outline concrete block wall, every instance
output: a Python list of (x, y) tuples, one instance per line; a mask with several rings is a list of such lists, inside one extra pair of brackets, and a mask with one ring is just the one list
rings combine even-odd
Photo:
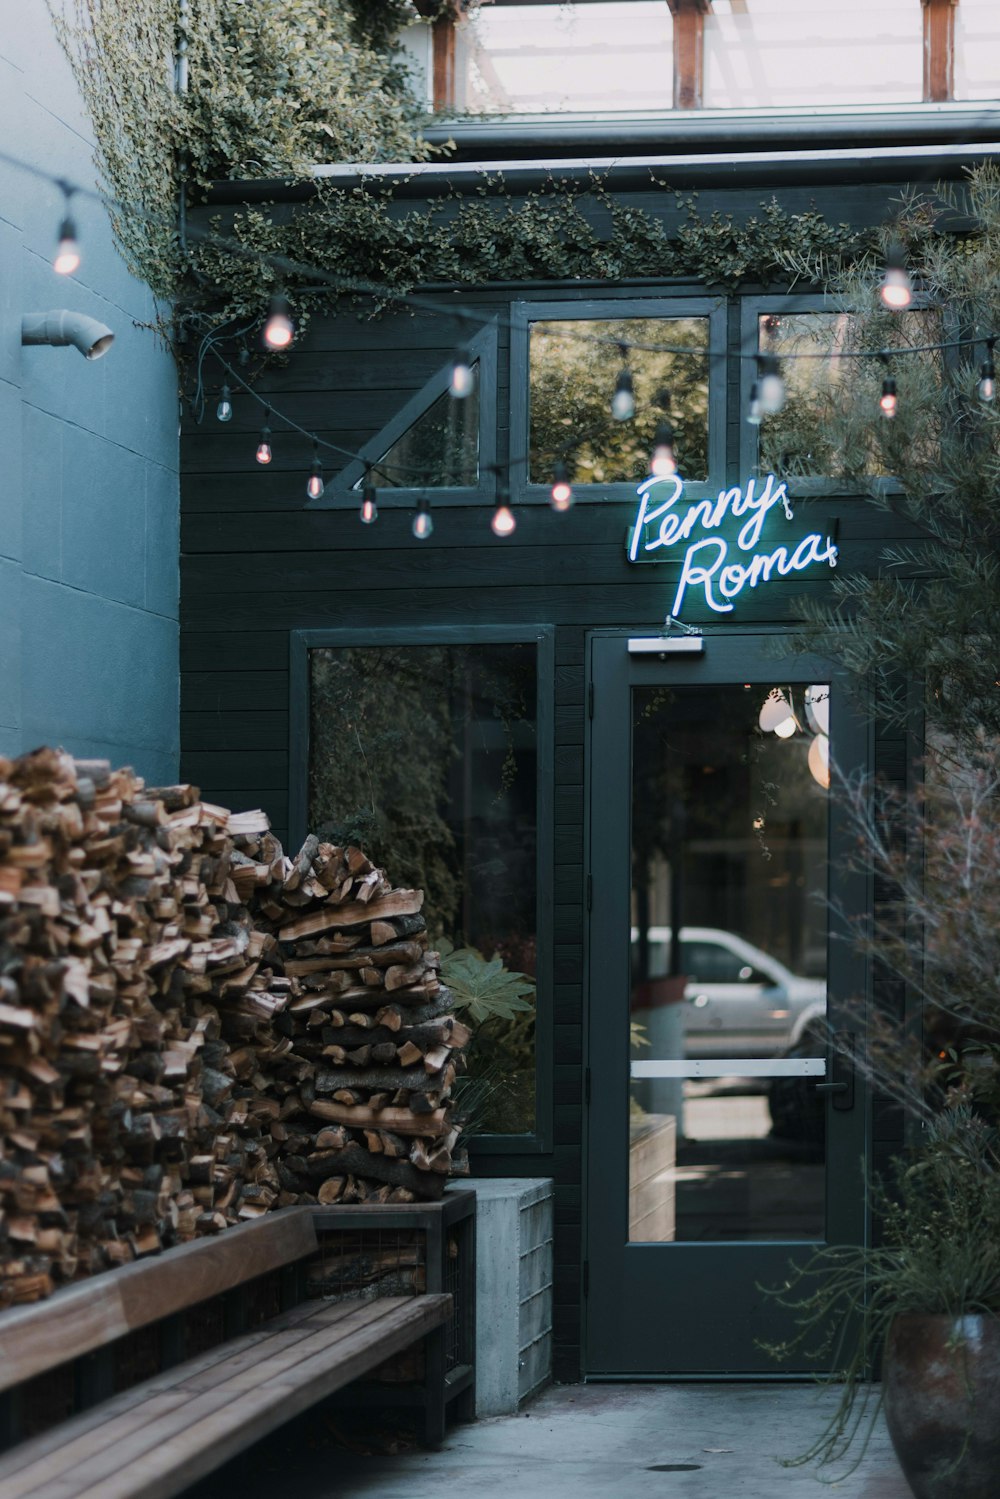
[[(58, 276), (50, 265), (64, 200), (56, 186), (0, 160), (0, 754), (14, 754), (45, 743), (131, 765), (153, 782), (176, 779), (178, 760), (178, 401), (174, 362), (150, 327), (156, 313), (151, 292), (128, 273), (112, 242), (108, 220), (99, 203), (78, 197), (72, 203), (84, 258), (74, 277)], [(45, 0), (0, 0), (0, 146), (6, 154), (85, 187), (96, 186), (91, 132), (69, 68), (55, 37)], [(72, 348), (20, 347), (21, 314), (60, 307), (90, 314), (113, 329), (116, 341), (105, 357), (91, 363)]]
[(457, 1182), (456, 1189), (475, 1189), (477, 1202), (476, 1249), (476, 1416), (491, 1416), (515, 1412), (522, 1402), (552, 1379), (554, 1185), (551, 1179), (482, 1178)]

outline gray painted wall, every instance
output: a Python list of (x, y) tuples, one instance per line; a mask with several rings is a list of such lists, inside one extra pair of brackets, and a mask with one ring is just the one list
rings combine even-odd
[[(149, 289), (129, 276), (113, 245), (108, 221), (97, 202), (74, 199), (84, 261), (75, 277), (58, 276), (50, 266), (63, 199), (55, 186), (0, 161), (0, 753), (12, 754), (44, 743), (130, 765), (154, 783), (175, 780), (178, 755), (178, 412), (174, 362), (148, 327), (155, 310)], [(83, 186), (95, 184), (90, 129), (43, 0), (0, 0), (0, 150)], [(86, 312), (112, 327), (117, 341), (102, 359), (90, 363), (73, 348), (20, 347), (20, 315), (58, 307)]]

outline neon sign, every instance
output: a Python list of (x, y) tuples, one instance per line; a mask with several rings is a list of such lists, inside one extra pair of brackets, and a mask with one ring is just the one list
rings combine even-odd
[[(767, 551), (760, 544), (767, 515), (780, 503), (786, 520), (793, 520), (793, 510), (785, 483), (770, 473), (763, 482), (750, 478), (745, 486), (720, 490), (716, 499), (705, 498), (677, 508), (685, 486), (679, 474), (668, 477), (652, 476), (638, 486), (639, 506), (628, 544), (628, 558), (633, 563), (649, 559), (660, 550), (684, 546), (681, 574), (670, 615), (677, 619), (688, 589), (702, 589), (705, 604), (716, 613), (732, 612), (735, 599), (746, 589), (824, 562), (835, 568), (839, 552), (832, 538), (813, 531), (792, 545), (778, 545)], [(703, 536), (699, 533), (717, 530), (728, 515), (743, 521), (734, 542), (719, 536)]]

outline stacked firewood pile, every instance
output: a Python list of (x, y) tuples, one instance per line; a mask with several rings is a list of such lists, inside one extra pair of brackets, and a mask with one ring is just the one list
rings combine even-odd
[(132, 772), (43, 749), (14, 761), (0, 759), (0, 1305), (37, 1299), (64, 1282), (297, 1201), (409, 1201), (440, 1196), (449, 1171), (462, 1169), (449, 1094), (469, 1031), (453, 1018), (424, 929), (421, 891), (395, 890), (361, 853), (308, 840), (295, 860), (286, 857), (261, 812), (238, 814), (201, 802), (193, 786), (148, 789)]

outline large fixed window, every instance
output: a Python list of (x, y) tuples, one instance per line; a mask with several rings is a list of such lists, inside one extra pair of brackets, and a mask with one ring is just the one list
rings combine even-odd
[[(943, 377), (946, 357), (938, 350), (910, 354), (887, 363), (871, 357), (860, 362), (842, 356), (860, 348), (857, 323), (851, 312), (831, 308), (820, 295), (744, 298), (742, 304), (742, 349), (778, 358), (787, 393), (783, 409), (754, 425), (746, 420), (756, 369), (752, 359), (741, 360), (741, 471), (775, 473), (792, 481), (799, 494), (844, 490), (845, 444), (850, 448), (850, 460), (859, 478), (892, 480), (893, 473), (887, 443), (892, 427), (878, 418), (882, 381), (889, 373), (897, 382), (900, 402)], [(943, 341), (945, 320), (942, 310), (927, 306), (885, 316), (884, 326), (870, 335), (884, 339), (886, 347), (915, 350)], [(844, 384), (859, 380), (869, 399), (857, 405), (841, 407)], [(929, 423), (921, 440), (927, 442), (929, 462), (939, 450), (942, 433)], [(831, 436), (830, 417), (853, 409), (853, 420), (837, 420), (835, 441)]]
[[(724, 458), (724, 359), (710, 355), (724, 347), (725, 327), (722, 299), (680, 297), (515, 304), (512, 308), (511, 415), (512, 487), (519, 500), (547, 500), (556, 464), (565, 463), (577, 499), (634, 499), (636, 485), (647, 477), (658, 425), (666, 419), (672, 425), (679, 471), (691, 489), (722, 481)], [(624, 421), (615, 418), (611, 402), (623, 370), (628, 370), (634, 396), (634, 414)]]
[(443, 953), (460, 1018), (472, 1027), (468, 1075), (458, 1084), (468, 1134), (483, 1147), (539, 1149), (547, 1128), (548, 1100), (539, 1098), (537, 1081), (549, 1075), (549, 922), (544, 919), (551, 858), (550, 829), (539, 788), (551, 759), (551, 630), (531, 628), (505, 631), (422, 630), (419, 643), (399, 632), (362, 637), (356, 633), (301, 631), (293, 641), (293, 691), (297, 709), (292, 827), (309, 829), (330, 843), (359, 845), (400, 886), (424, 890), (423, 914), (431, 947)]

